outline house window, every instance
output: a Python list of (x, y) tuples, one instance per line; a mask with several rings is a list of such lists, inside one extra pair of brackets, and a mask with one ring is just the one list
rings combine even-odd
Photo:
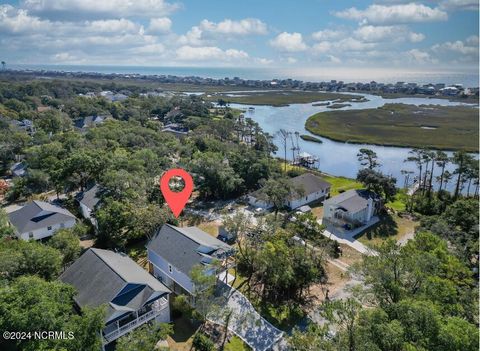
[(47, 229), (48, 230), (50, 230), (48, 231), (52, 230), (52, 227), (50, 226), (48, 226)]
[(308, 196), (304, 198), (306, 199), (305, 200), (307, 201), (308, 200)]
[(33, 236), (33, 232), (29, 232), (29, 238), (33, 238), (34, 234)]
[(172, 273), (173, 272), (172, 267), (170, 264), (168, 267), (169, 268), (169, 272)]

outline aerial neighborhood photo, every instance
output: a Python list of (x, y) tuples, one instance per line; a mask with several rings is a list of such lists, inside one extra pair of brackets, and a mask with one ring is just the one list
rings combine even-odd
[(0, 351), (479, 351), (479, 0), (361, 0), (357, 1), (285, 0), (243, 1), (207, 0), (0, 0)]

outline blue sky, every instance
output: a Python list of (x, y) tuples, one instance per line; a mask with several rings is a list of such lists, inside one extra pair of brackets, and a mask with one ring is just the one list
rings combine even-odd
[(240, 1), (202, 0), (171, 1), (167, 0), (23, 0), (0, 2), (0, 59), (16, 64), (146, 65), (153, 66), (218, 66), (241, 67), (322, 68), (342, 69), (353, 68), (453, 70), (476, 70), (478, 66), (478, 0), (429, 0), (413, 2), (398, 0), (363, 1), (329, 0), (244, 0)]

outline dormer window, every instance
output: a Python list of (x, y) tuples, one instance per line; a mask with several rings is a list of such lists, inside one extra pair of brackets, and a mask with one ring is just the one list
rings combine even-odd
[(50, 230), (48, 231), (52, 230), (52, 226), (48, 226), (47, 229), (48, 230)]

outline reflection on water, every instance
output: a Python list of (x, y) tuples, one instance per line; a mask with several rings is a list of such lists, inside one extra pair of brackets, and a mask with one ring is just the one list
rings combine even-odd
[[(416, 171), (414, 164), (404, 162), (411, 148), (406, 148), (360, 144), (351, 144), (333, 141), (323, 137), (315, 136), (324, 142), (321, 144), (299, 139), (300, 149), (320, 158), (320, 169), (324, 172), (334, 175), (355, 178), (360, 166), (356, 156), (360, 148), (369, 148), (376, 152), (382, 165), (382, 172), (396, 177), (398, 186), (403, 185), (402, 169)], [(261, 126), (263, 130), (273, 135), (281, 128), (293, 132), (297, 131), (301, 134), (313, 135), (304, 128), (307, 117), (319, 112), (330, 111), (326, 106), (313, 106), (311, 102), (307, 104), (293, 104), (288, 106), (276, 107), (263, 105), (255, 106), (255, 111), (246, 111), (246, 117), (252, 118)], [(452, 102), (445, 99), (413, 98), (385, 99), (379, 96), (366, 94), (359, 94), (365, 96), (370, 101), (364, 102), (349, 102), (350, 106), (342, 108), (342, 110), (375, 108), (380, 107), (387, 103), (402, 103), (414, 105), (422, 105), (431, 104), (447, 106), (467, 105), (459, 102)], [(234, 108), (247, 109), (250, 105), (236, 104), (229, 104)], [(279, 150), (281, 145), (279, 138), (273, 138)], [(287, 152), (287, 158), (292, 159), (291, 152)], [(453, 172), (453, 166), (449, 165), (448, 170)], [(277, 156), (284, 156), (277, 152)], [(451, 152), (446, 152), (451, 156)]]

